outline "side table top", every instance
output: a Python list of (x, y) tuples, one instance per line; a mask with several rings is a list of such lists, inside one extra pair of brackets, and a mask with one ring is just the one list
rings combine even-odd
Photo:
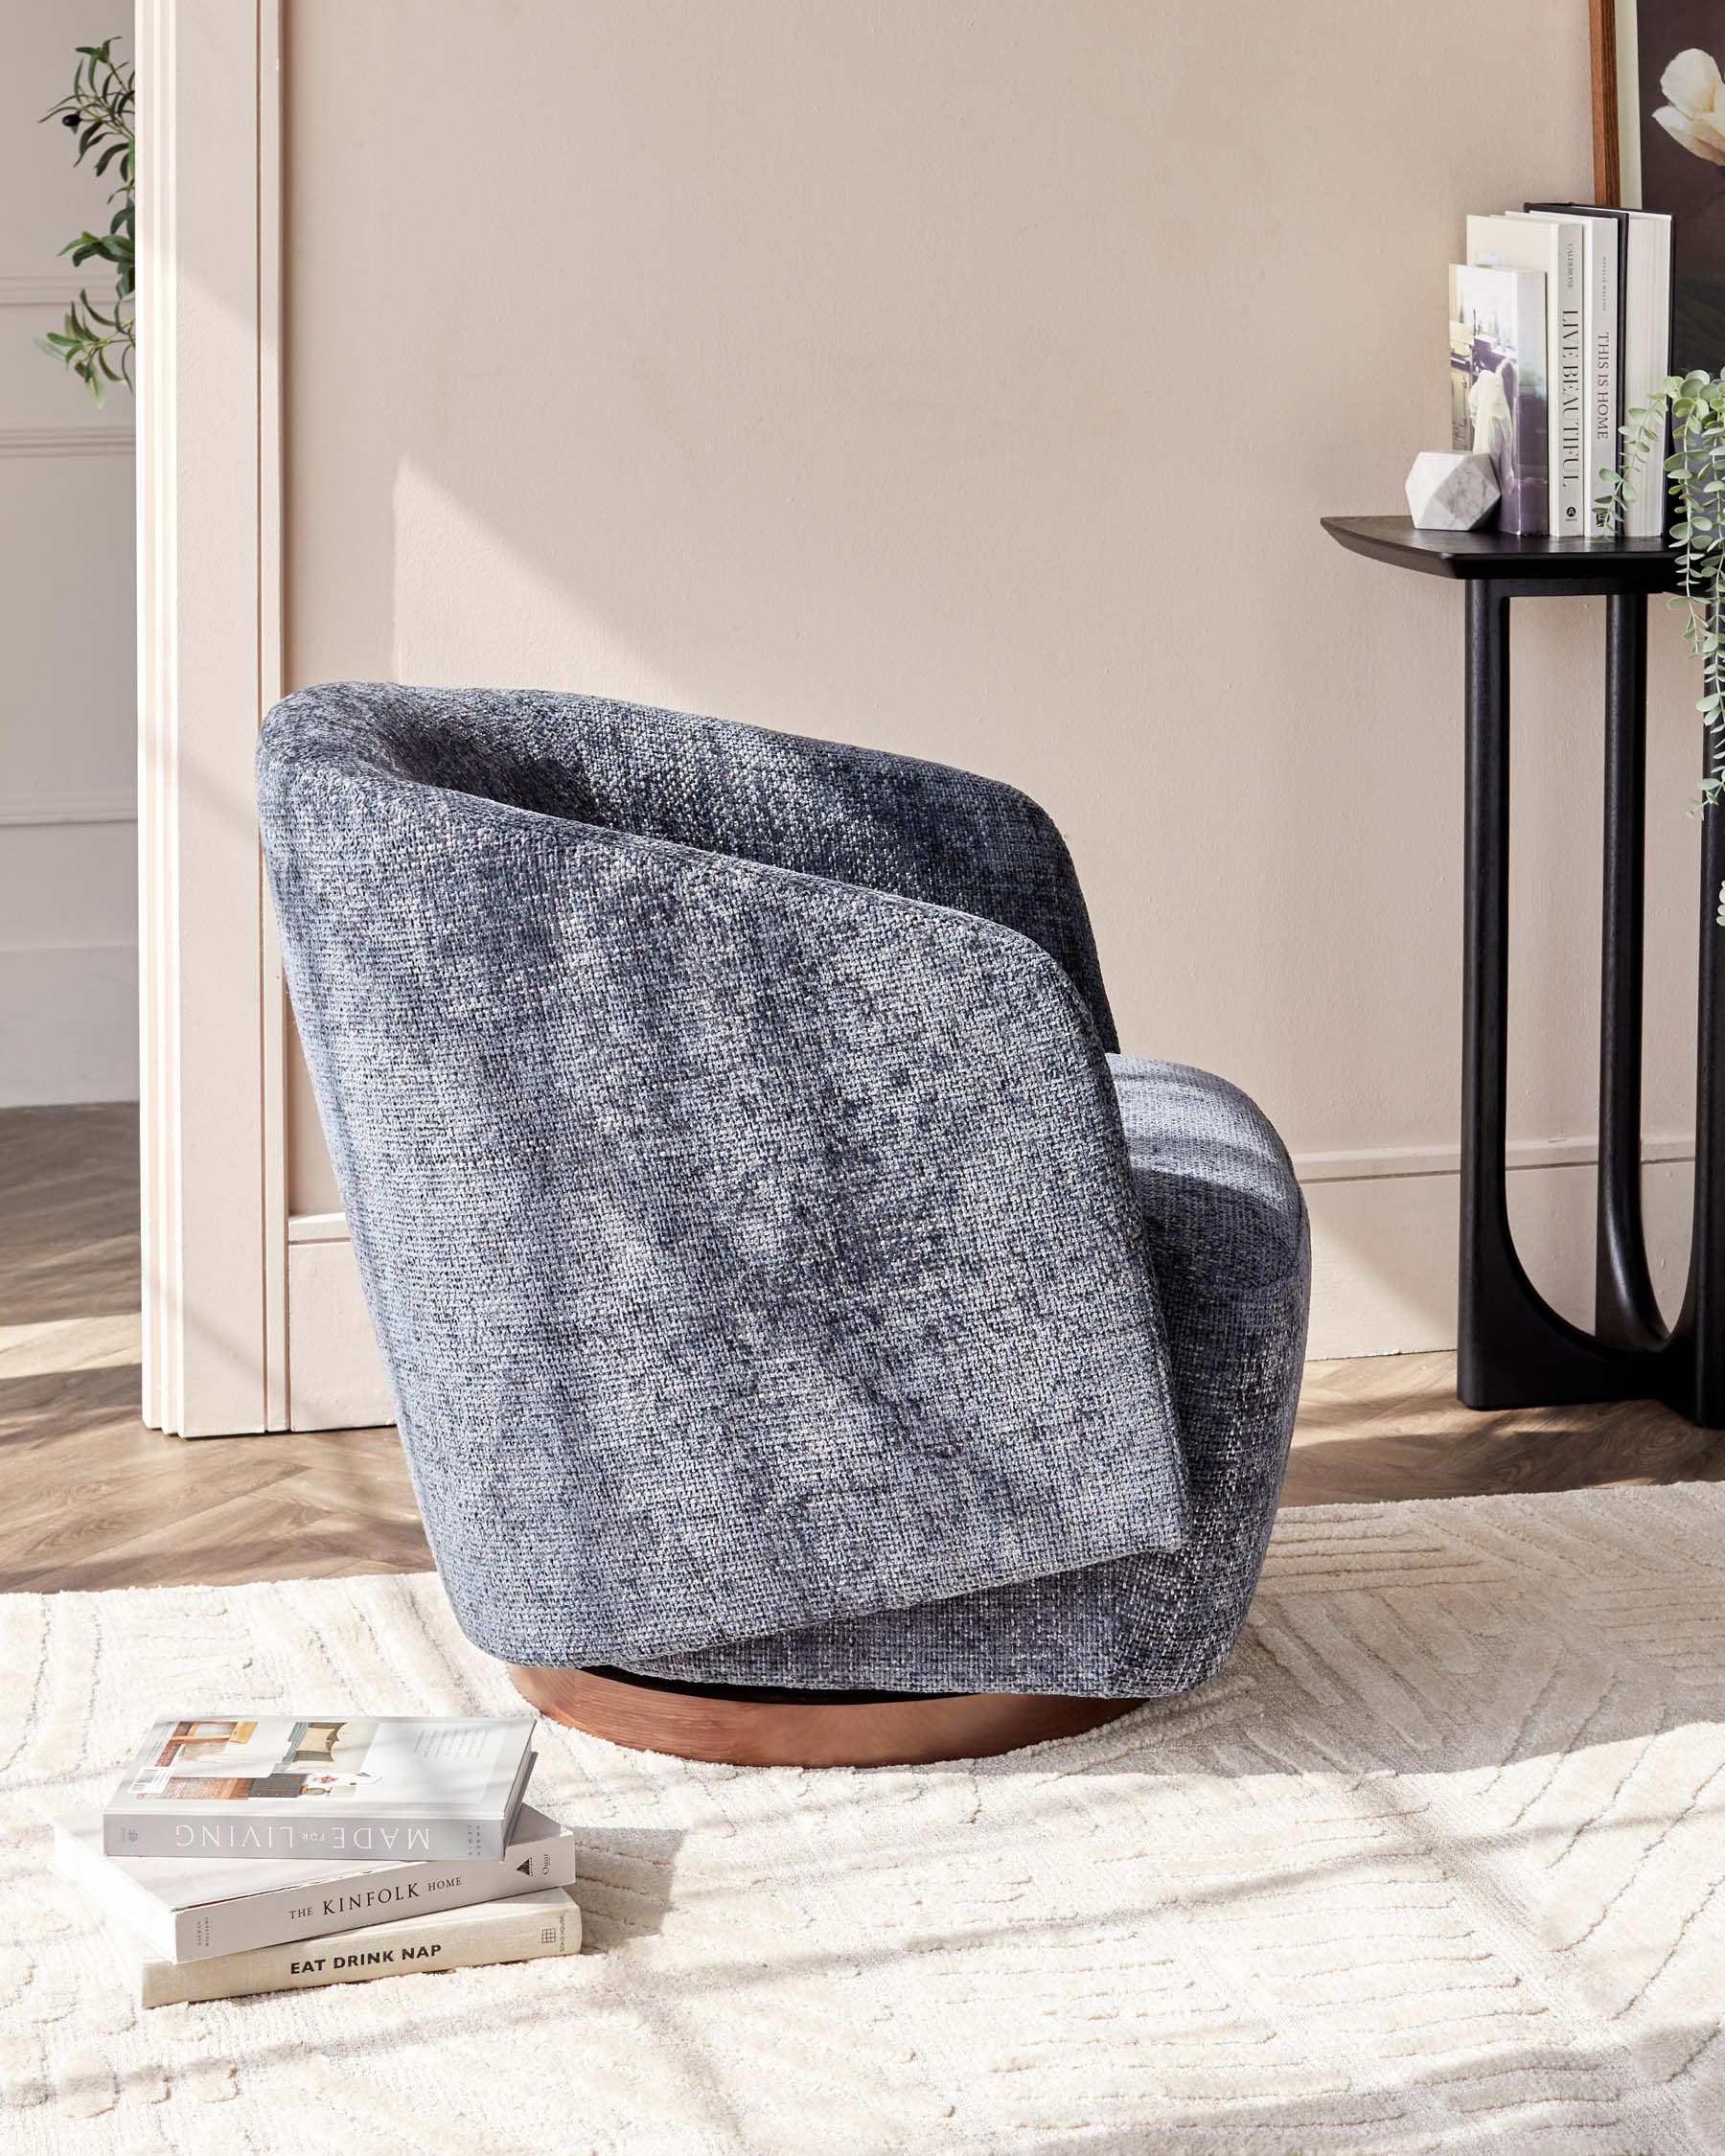
[(1507, 535), (1496, 531), (1452, 532), (1416, 529), (1408, 516), (1323, 516), (1322, 528), (1345, 548), (1367, 557), (1418, 572), (1462, 581), (1486, 580), (1591, 590), (1667, 591), (1675, 587), (1677, 550), (1667, 539), (1580, 539)]

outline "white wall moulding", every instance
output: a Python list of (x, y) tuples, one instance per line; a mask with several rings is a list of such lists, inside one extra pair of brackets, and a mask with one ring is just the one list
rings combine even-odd
[(106, 310), (113, 289), (94, 283), (88, 285), (75, 274), (42, 276), (0, 276), (0, 308), (67, 308), (87, 288), (97, 304)]
[[(1351, 1152), (1300, 1154), (1292, 1158), (1300, 1184), (1460, 1174), (1460, 1145), (1442, 1145), (1404, 1149), (1373, 1149)], [(1538, 1168), (1596, 1163), (1598, 1144), (1593, 1135), (1547, 1140), (1511, 1141), (1506, 1150), (1510, 1168)], [(1641, 1154), (1644, 1163), (1693, 1160), (1693, 1135), (1644, 1137)]]
[[(1458, 1148), (1434, 1146), (1394, 1152), (1314, 1154), (1294, 1158), (1311, 1214), (1314, 1250), (1310, 1357), (1324, 1360), (1456, 1347), (1460, 1175)], [(293, 1428), (359, 1428), (389, 1420), (392, 1412), (342, 1215), (336, 1211), (293, 1215), (289, 1222), (294, 1350)], [(1577, 1323), (1591, 1321), (1595, 1139), (1523, 1141), (1510, 1148), (1509, 1200), (1525, 1262), (1556, 1307)], [(1660, 1136), (1644, 1141), (1644, 1201), (1655, 1287), (1673, 1309), (1686, 1276), (1693, 1145), (1690, 1136)]]
[(332, 1212), (290, 1214), (288, 1232), (289, 1244), (334, 1242), (347, 1242), (348, 1228), (343, 1212)]
[(33, 457), (129, 456), (135, 452), (135, 434), (132, 425), (91, 423), (83, 425), (64, 426), (33, 424), (0, 426), (0, 457)]
[(0, 828), (81, 826), (86, 825), (130, 823), (136, 820), (138, 803), (131, 792), (99, 790), (86, 791), (33, 791), (0, 795)]
[(264, 901), (250, 779), (256, 725), (280, 690), (279, 175), (279, 9), (274, 0), (141, 0), (137, 11), (140, 276), (138, 315), (139, 766), (145, 1420), (189, 1437), (287, 1427), (286, 1228), (281, 1143), (281, 984)]

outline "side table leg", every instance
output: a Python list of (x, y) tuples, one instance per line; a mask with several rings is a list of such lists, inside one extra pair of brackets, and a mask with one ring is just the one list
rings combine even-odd
[(1725, 1429), (1725, 930), (1716, 922), (1721, 882), (1725, 879), (1725, 810), (1714, 808), (1704, 813), (1702, 843), (1698, 983), (1696, 1135), (1693, 1229), (1689, 1281), (1683, 1311), (1661, 1361), (1660, 1396), (1689, 1419), (1707, 1429)]
[(1507, 1085), (1509, 769), (1509, 595), (1505, 585), (1482, 579), (1466, 585), (1466, 744), (1460, 1230), (1458, 1332), (1458, 1393), (1464, 1405), (1484, 1409), (1644, 1396), (1652, 1387), (1654, 1357), (1588, 1336), (1553, 1311), (1530, 1281), (1512, 1244), (1506, 1181)]
[(1463, 1403), (1475, 1406), (1497, 1405), (1490, 1313), (1501, 1306), (1509, 1244), (1506, 1182), (1509, 791), (1509, 600), (1493, 583), (1483, 580), (1466, 584), (1466, 703), (1462, 1068), (1458, 1392)]
[(1642, 1062), (1644, 1000), (1646, 656), (1646, 606), (1643, 595), (1617, 591), (1607, 598), (1602, 929), (1596, 1267), (1596, 1337), (1603, 1343), (1636, 1350), (1660, 1346), (1667, 1331), (1654, 1296), (1646, 1260), (1641, 1189)]

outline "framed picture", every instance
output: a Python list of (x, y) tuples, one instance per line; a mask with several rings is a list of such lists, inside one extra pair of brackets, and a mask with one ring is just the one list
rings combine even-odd
[(1698, 367), (1716, 374), (1725, 369), (1725, 7), (1720, 0), (1589, 0), (1593, 74), (1595, 196), (1602, 204), (1670, 212), (1673, 219), (1672, 367), (1679, 373)]

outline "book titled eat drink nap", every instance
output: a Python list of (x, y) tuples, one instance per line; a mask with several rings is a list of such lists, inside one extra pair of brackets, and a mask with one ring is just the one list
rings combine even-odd
[(575, 1954), (581, 1945), (581, 1911), (564, 1888), (555, 1887), (371, 1926), (308, 1941), (281, 1944), (183, 1963), (152, 1958), (140, 1940), (120, 1924), (108, 1923), (109, 1938), (130, 1974), (136, 2002), (144, 2008), (452, 1969), (507, 1963)]
[(504, 1855), (532, 1765), (533, 1716), (438, 1720), (375, 1717), (198, 1716), (158, 1722), (152, 1727), (103, 1813), (103, 1847), (107, 1856), (274, 1858), (367, 1862), (500, 1860)]

